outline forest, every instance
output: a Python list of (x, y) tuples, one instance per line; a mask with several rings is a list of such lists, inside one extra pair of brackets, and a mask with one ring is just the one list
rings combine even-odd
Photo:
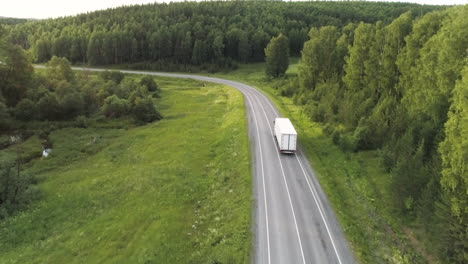
[(310, 28), (328, 25), (341, 27), (351, 22), (361, 22), (373, 23), (380, 21), (387, 23), (407, 11), (423, 14), (440, 7), (401, 3), (323, 2), (279, 2), (257, 1), (233, 1), (221, 2), (211, 1), (198, 3), (194, 2), (159, 4), (115, 8), (71, 17), (28, 22), (8, 27), (11, 41), (32, 52), (34, 62), (46, 62), (53, 56), (64, 57), (74, 64), (106, 65), (113, 64), (130, 64), (133, 68), (161, 70), (187, 70), (195, 67), (215, 71), (221, 67), (230, 68), (235, 67), (236, 62), (258, 62), (264, 60), (264, 49), (272, 37), (282, 33), (289, 38), (290, 55), (298, 56), (307, 37)]
[[(281, 95), (293, 98), (295, 103), (304, 107), (309, 118), (323, 126), (324, 130), (344, 152), (378, 151), (382, 165), (391, 176), (391, 190), (395, 202), (389, 206), (405, 221), (421, 225), (435, 245), (437, 255), (446, 263), (468, 263), (468, 18), (468, 5), (451, 8), (398, 3), (326, 2), (294, 2), (231, 1), (226, 2), (192, 2), (123, 7), (63, 18), (27, 22), (3, 26), (0, 60), (0, 127), (3, 131), (32, 120), (69, 120), (99, 112), (110, 118), (131, 114), (144, 123), (161, 118), (147, 96), (157, 96), (157, 85), (149, 80), (133, 80), (114, 72), (102, 73), (99, 78), (88, 78), (70, 70), (70, 64), (121, 65), (132, 68), (190, 71), (194, 69), (212, 70), (233, 68), (238, 63), (261, 62), (265, 60), (265, 49), (272, 38), (287, 36), (290, 56), (301, 56), (298, 76), (284, 76), (274, 73), (285, 84), (278, 89)], [(48, 63), (50, 69), (36, 74), (31, 67), (31, 62)]]
[(347, 152), (379, 150), (383, 166), (392, 176), (390, 189), (393, 194), (393, 208), (401, 217), (421, 224), (431, 236), (434, 244), (440, 245), (439, 255), (448, 263), (468, 263), (468, 84), (468, 5), (417, 16), (410, 12), (404, 13), (386, 26), (383, 22), (350, 24), (342, 28), (334, 26), (314, 27), (309, 31), (309, 40), (304, 44), (298, 77), (291, 79), (281, 92), (284, 96), (291, 96), (297, 104), (304, 105), (311, 119), (324, 124), (325, 130), (337, 145)]

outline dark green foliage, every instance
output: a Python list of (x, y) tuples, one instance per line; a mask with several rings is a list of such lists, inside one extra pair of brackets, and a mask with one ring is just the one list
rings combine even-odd
[(140, 6), (122, 7), (69, 17), (28, 22), (9, 27), (11, 41), (25, 48), (32, 48), (35, 60), (39, 62), (46, 62), (53, 56), (65, 57), (73, 63), (87, 63), (94, 65), (139, 63), (138, 68), (165, 70), (186, 70), (189, 63), (197, 65), (210, 65), (211, 69), (230, 68), (230, 60), (242, 62), (252, 62), (263, 61), (265, 48), (271, 38), (282, 33), (290, 39), (288, 49), (292, 55), (299, 55), (310, 28), (328, 25), (340, 28), (351, 22), (357, 23), (361, 21), (371, 23), (381, 20), (388, 23), (409, 9), (421, 14), (440, 8), (440, 7), (398, 3), (378, 3), (318, 2), (244, 1), (228, 1), (226, 2), (186, 2), (163, 4), (151, 4)]
[(116, 71), (104, 71), (99, 74), (102, 79), (109, 81), (109, 80), (114, 82), (116, 84), (120, 84), (122, 80), (123, 80), (125, 76), (122, 72)]
[(37, 103), (36, 107), (41, 120), (56, 120), (60, 118), (61, 112), (61, 107), (54, 93), (48, 93), (41, 97), (40, 99)]
[(140, 85), (144, 86), (150, 92), (159, 92), (159, 89), (153, 77), (146, 75), (140, 79)]
[(12, 120), (7, 107), (4, 103), (5, 102), (0, 101), (0, 130), (5, 131), (9, 128)]
[(36, 106), (33, 101), (30, 101), (32, 100), (26, 98), (26, 99), (21, 100), (16, 106), (14, 112), (15, 117), (20, 120), (25, 121), (29, 121), (34, 119), (36, 115)]
[(47, 77), (49, 81), (55, 82), (66, 81), (70, 83), (74, 81), (75, 80), (75, 76), (73, 71), (71, 68), (71, 64), (66, 58), (53, 56), (51, 60), (47, 63), (46, 76)]
[(134, 105), (132, 108), (132, 112), (136, 120), (137, 120), (144, 123), (152, 122), (156, 120), (160, 120), (162, 118), (161, 114), (157, 111), (151, 98), (151, 97), (139, 97), (135, 99)]
[(61, 101), (61, 103), (62, 115), (64, 119), (72, 119), (74, 118), (81, 113), (84, 112), (85, 106), (85, 104), (82, 96), (81, 93), (76, 92), (74, 93), (69, 93), (65, 95)]
[(38, 62), (45, 62), (49, 60), (50, 60), (52, 52), (51, 45), (50, 41), (45, 39), (41, 39), (37, 40), (34, 50), (35, 60)]
[(10, 45), (4, 41), (0, 27), (0, 92), (5, 100), (5, 104), (9, 107), (15, 106), (19, 101), (25, 97), (28, 87), (32, 81), (33, 71), (30, 61), (24, 50), (17, 46)]
[(391, 173), (392, 210), (407, 222), (422, 223), (428, 233), (446, 233), (434, 242), (441, 258), (450, 263), (467, 263), (468, 233), (467, 158), (466, 145), (468, 117), (466, 111), (467, 107), (466, 49), (468, 45), (467, 22), (468, 10), (467, 6), (460, 6), (414, 18), (411, 13), (404, 13), (387, 25), (383, 23), (360, 23), (357, 27), (352, 24), (340, 30), (332, 27), (312, 28), (309, 34), (310, 40), (304, 44), (298, 78), (302, 89), (294, 91), (294, 103), (306, 104), (306, 112), (310, 118), (336, 129), (329, 129), (333, 142), (345, 151), (354, 151), (380, 149), (383, 167)]
[(126, 99), (130, 97), (130, 96), (133, 92), (138, 90), (141, 86), (136, 80), (128, 78), (126, 78), (119, 84), (115, 90), (115, 95), (116, 95), (120, 98)]
[(75, 126), (81, 128), (87, 128), (88, 126), (88, 121), (86, 117), (82, 115), (80, 115), (76, 117), (75, 122)]
[(327, 26), (319, 29), (312, 28), (309, 33), (310, 40), (305, 43), (302, 52), (300, 73), (299, 74), (299, 78), (303, 89), (309, 89), (314, 90), (317, 84), (331, 79), (331, 78), (339, 76), (343, 66), (343, 64), (339, 64), (344, 55), (339, 53), (337, 49), (337, 42), (339, 37), (339, 33), (336, 27), (331, 26)]
[(0, 167), (0, 219), (4, 218), (23, 208), (32, 201), (37, 200), (39, 192), (34, 185), (36, 181), (34, 177), (20, 170), (19, 165), (13, 162), (2, 163)]
[(117, 118), (115, 117), (120, 117), (129, 113), (129, 109), (130, 107), (127, 100), (126, 99), (122, 99), (115, 95), (112, 95), (105, 99), (104, 104), (102, 108), (102, 112), (107, 116), (105, 117)]
[(276, 37), (272, 38), (270, 42), (265, 49), (266, 65), (266, 75), (273, 77), (279, 77), (284, 75), (289, 65), (289, 51), (288, 46), (289, 46), (287, 37), (281, 34)]
[(15, 18), (4, 17), (0, 17), (0, 24), (11, 25), (17, 24), (24, 23), (28, 21), (27, 19)]
[[(444, 194), (447, 199), (446, 203), (449, 208), (449, 211), (445, 218), (452, 230), (448, 235), (450, 239), (444, 246), (448, 252), (450, 260), (457, 263), (462, 263), (468, 261), (468, 167), (468, 66), (465, 66), (463, 77), (456, 85), (453, 94), (453, 101), (448, 116), (448, 120), (445, 125), (445, 139), (439, 146), (439, 150), (442, 160), (442, 174), (441, 183)], [(450, 240), (457, 241), (455, 244), (450, 243)]]

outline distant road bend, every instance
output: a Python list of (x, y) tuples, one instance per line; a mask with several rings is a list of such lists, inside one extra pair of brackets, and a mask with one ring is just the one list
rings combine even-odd
[[(141, 74), (180, 78), (187, 78), (226, 85), (236, 88), (244, 95), (248, 119), (248, 127), (253, 159), (254, 183), (254, 189), (256, 201), (255, 216), (255, 263), (268, 263), (302, 264), (309, 263), (321, 264), (334, 263), (340, 264), (349, 263), (356, 263), (334, 214), (324, 193), (320, 186), (314, 173), (304, 154), (300, 149), (295, 155), (284, 155), (280, 154), (273, 136), (273, 119), (280, 116), (278, 111), (272, 104), (266, 96), (254, 88), (243, 83), (217, 78), (193, 75), (153, 72), (121, 70), (122, 73)], [(77, 70), (104, 71), (103, 69), (81, 68), (73, 68)]]

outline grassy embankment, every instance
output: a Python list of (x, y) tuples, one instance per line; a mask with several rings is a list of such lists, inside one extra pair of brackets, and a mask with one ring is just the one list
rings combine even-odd
[[(369, 151), (354, 153), (345, 153), (334, 144), (329, 136), (325, 135), (320, 124), (312, 122), (306, 115), (303, 107), (295, 105), (292, 99), (280, 96), (277, 88), (281, 88), (286, 80), (266, 80), (264, 70), (264, 63), (243, 65), (236, 71), (228, 73), (218, 73), (213, 76), (244, 82), (262, 90), (273, 101), (283, 115), (291, 119), (298, 131), (300, 144), (304, 149), (312, 166), (317, 173), (321, 185), (325, 191), (352, 247), (359, 261), (363, 263), (418, 263), (432, 258), (413, 236), (412, 231), (417, 231), (416, 227), (410, 228), (404, 224), (405, 220), (395, 215), (390, 206), (392, 197), (389, 191), (391, 175), (385, 172), (381, 165), (380, 159), (377, 151)], [(297, 75), (298, 59), (293, 59), (287, 73), (287, 78)], [(408, 232), (412, 237), (412, 241), (408, 240)]]
[[(0, 222), (0, 263), (216, 263), (247, 263), (250, 259), (251, 236), (250, 232), (251, 190), (250, 163), (245, 114), (242, 96), (238, 91), (223, 86), (211, 84), (205, 87), (195, 81), (158, 78), (157, 82), (162, 89), (162, 99), (157, 99), (157, 105), (164, 116), (164, 120), (139, 127), (126, 129), (112, 128), (113, 124), (93, 123), (87, 128), (64, 128), (53, 131), (49, 137), (53, 144), (53, 152), (49, 158), (36, 159), (26, 164), (27, 170), (39, 178), (40, 200), (30, 205), (29, 209)], [(40, 150), (40, 140), (34, 137), (24, 143), (23, 152), (37, 154), (36, 148)], [(1, 151), (3, 157), (15, 154), (11, 147)]]

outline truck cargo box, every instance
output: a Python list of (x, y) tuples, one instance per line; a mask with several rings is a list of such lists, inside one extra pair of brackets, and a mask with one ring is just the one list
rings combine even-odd
[(274, 130), (275, 136), (280, 152), (285, 153), (295, 153), (296, 149), (297, 141), (297, 134), (292, 124), (288, 118), (276, 118), (274, 121)]

